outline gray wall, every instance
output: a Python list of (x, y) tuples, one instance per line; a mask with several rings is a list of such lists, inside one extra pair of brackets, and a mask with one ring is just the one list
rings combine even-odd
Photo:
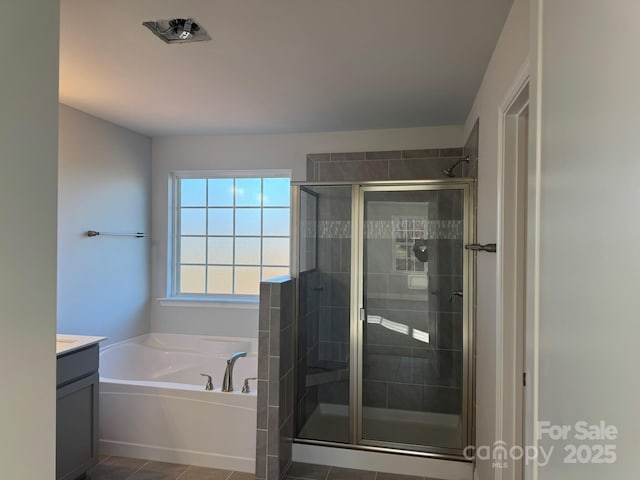
[[(0, 1), (0, 17), (4, 20), (0, 35), (0, 58), (2, 62), (0, 112), (0, 255), (0, 392), (0, 465), (2, 478), (53, 479), (55, 470), (55, 344), (56, 282), (56, 220), (58, 116), (58, 64), (59, 2), (47, 0)], [(29, 33), (25, 35), (25, 19), (29, 19)]]
[[(552, 442), (546, 434), (540, 442), (546, 449), (555, 445), (556, 451), (547, 467), (539, 469), (537, 478), (544, 480), (558, 479), (581, 480), (637, 478), (639, 469), (640, 396), (639, 367), (640, 257), (638, 246), (640, 224), (638, 220), (640, 168), (638, 142), (640, 99), (640, 65), (638, 61), (640, 2), (627, 0), (562, 0), (533, 2), (543, 10), (534, 31), (536, 38), (542, 36), (541, 50), (534, 50), (542, 70), (534, 70), (532, 125), (541, 120), (541, 127), (534, 136), (533, 172), (539, 172), (539, 222), (536, 226), (539, 237), (539, 268), (537, 313), (539, 350), (536, 405), (539, 420), (558, 425), (574, 425), (580, 419), (597, 425), (600, 420), (618, 427), (618, 438), (584, 442), (575, 439), (576, 429), (571, 430), (567, 441)], [(590, 452), (594, 444), (615, 445), (617, 461), (611, 464), (570, 464), (565, 461), (564, 445), (585, 443)]]
[(58, 332), (63, 333), (108, 336), (107, 344), (149, 332), (150, 240), (130, 237), (86, 237), (86, 231), (90, 229), (108, 232), (150, 232), (150, 210), (151, 142), (149, 138), (66, 106), (60, 104), (58, 234)]

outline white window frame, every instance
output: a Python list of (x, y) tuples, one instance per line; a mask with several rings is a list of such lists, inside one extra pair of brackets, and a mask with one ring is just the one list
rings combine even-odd
[[(167, 265), (168, 271), (167, 300), (182, 302), (223, 302), (254, 303), (258, 301), (259, 295), (236, 294), (194, 293), (180, 293), (179, 288), (180, 274), (179, 276), (180, 257), (178, 236), (180, 235), (179, 188), (180, 179), (225, 178), (291, 178), (291, 170), (277, 169), (268, 170), (203, 170), (175, 171), (170, 174), (169, 189), (169, 212), (170, 218), (168, 236), (168, 257)], [(261, 205), (261, 216), (265, 207)], [(236, 239), (234, 227), (234, 234), (231, 238)], [(288, 238), (291, 243), (291, 231)], [(230, 266), (235, 267), (235, 262)], [(261, 233), (260, 239), (264, 238)], [(289, 210), (291, 215), (291, 204)]]

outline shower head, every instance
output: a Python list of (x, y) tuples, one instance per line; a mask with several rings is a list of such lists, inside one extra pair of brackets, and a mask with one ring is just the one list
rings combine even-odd
[(468, 164), (469, 162), (469, 156), (467, 156), (463, 158), (454, 163), (452, 166), (447, 169), (445, 169), (441, 170), (442, 173), (448, 177), (453, 178), (457, 177), (456, 176), (453, 172), (456, 167), (461, 163), (464, 162)]

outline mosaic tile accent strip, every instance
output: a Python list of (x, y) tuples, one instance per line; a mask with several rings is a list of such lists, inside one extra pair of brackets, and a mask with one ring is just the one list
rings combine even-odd
[[(421, 238), (432, 240), (462, 240), (464, 227), (462, 220), (427, 220), (424, 224), (426, 227), (426, 233)], [(338, 221), (328, 220), (326, 221), (319, 221), (317, 227), (317, 238), (322, 239), (351, 239), (351, 221)], [(393, 231), (398, 231), (400, 228), (389, 221), (367, 221), (365, 224), (365, 238), (370, 239), (393, 239), (395, 235)], [(316, 229), (315, 225), (307, 224), (305, 227), (307, 237), (313, 237), (316, 233)]]
[(344, 239), (351, 238), (351, 221), (345, 220), (327, 220), (318, 222), (318, 238), (325, 239)]

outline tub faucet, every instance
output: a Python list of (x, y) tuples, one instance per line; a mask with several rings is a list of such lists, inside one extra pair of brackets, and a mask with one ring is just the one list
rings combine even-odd
[(247, 352), (236, 352), (227, 361), (227, 365), (224, 376), (222, 387), (222, 392), (233, 392), (233, 368), (237, 360), (242, 357), (246, 357)]

